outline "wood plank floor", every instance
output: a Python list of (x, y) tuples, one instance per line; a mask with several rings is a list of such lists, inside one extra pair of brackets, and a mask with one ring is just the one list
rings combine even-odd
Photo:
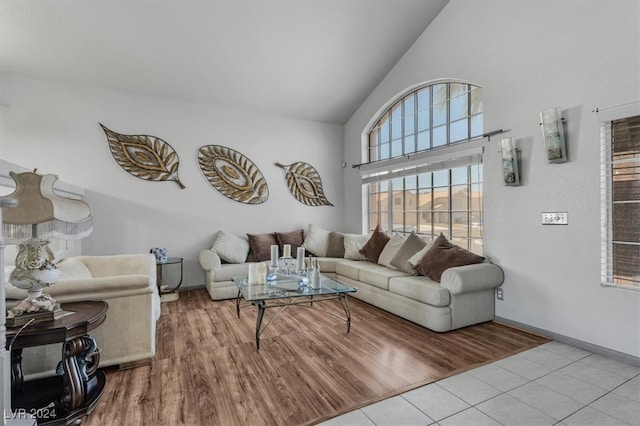
[[(211, 301), (205, 288), (182, 292), (178, 301), (163, 304), (161, 317), (157, 324), (157, 352), (152, 365), (123, 371), (106, 368), (107, 384), (101, 400), (84, 424), (89, 425), (288, 425), (313, 424), (456, 373), (499, 359), (546, 342), (545, 338), (493, 322), (481, 324), (447, 333), (436, 333), (352, 298), (349, 299), (352, 315), (351, 333), (346, 333), (346, 323), (316, 310), (299, 307), (289, 308), (276, 319), (262, 335), (260, 352), (254, 347), (256, 310), (253, 306), (242, 310), (240, 319), (236, 315), (235, 301)], [(343, 313), (337, 301), (323, 303), (323, 307), (339, 315)], [(264, 322), (268, 321), (277, 309), (266, 311)]]

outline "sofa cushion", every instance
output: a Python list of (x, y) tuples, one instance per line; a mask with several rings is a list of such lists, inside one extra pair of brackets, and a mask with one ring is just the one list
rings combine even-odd
[(223, 231), (219, 231), (215, 241), (211, 249), (213, 251), (223, 260), (230, 263), (245, 263), (250, 247), (248, 240), (227, 233)]
[(416, 274), (414, 267), (409, 261), (410, 258), (417, 253), (428, 244), (416, 234), (412, 232), (404, 241), (402, 245), (391, 261), (391, 265), (404, 272), (410, 274)]
[(344, 242), (344, 236), (342, 233), (334, 232), (330, 232), (328, 239), (328, 246), (326, 254), (326, 257), (333, 258), (344, 258), (345, 251)]
[(447, 269), (452, 267), (473, 264), (482, 262), (485, 258), (452, 243), (441, 233), (435, 240), (433, 244), (423, 257), (420, 262), (416, 267), (416, 270), (423, 275), (428, 277), (435, 281), (440, 281), (442, 273)]
[(345, 259), (356, 260), (367, 260), (366, 256), (359, 251), (362, 249), (369, 239), (369, 235), (365, 234), (344, 234), (344, 243), (345, 253), (344, 255)]
[(305, 237), (303, 245), (307, 251), (318, 257), (326, 257), (329, 241), (329, 237), (330, 231), (316, 225), (310, 224), (308, 228), (307, 233)]
[(57, 266), (60, 272), (60, 276), (58, 280), (79, 279), (89, 279), (93, 278), (91, 273), (84, 262), (79, 259), (75, 257), (64, 258)]
[(275, 233), (267, 233), (265, 234), (247, 234), (249, 240), (249, 244), (253, 255), (253, 260), (257, 262), (271, 259), (271, 245), (278, 245), (278, 241)]
[(404, 277), (408, 276), (404, 272), (368, 262), (361, 262), (364, 264), (360, 266), (359, 277), (359, 281), (385, 290), (389, 290), (389, 279), (396, 277)]
[(398, 269), (390, 263), (391, 261), (397, 253), (407, 238), (396, 232), (391, 238), (385, 246), (380, 255), (378, 259), (378, 264), (385, 266), (392, 269)]
[(371, 264), (368, 261), (342, 260), (336, 264), (336, 273), (339, 275), (358, 281), (359, 279), (360, 270), (368, 264)]
[(358, 251), (366, 257), (366, 259), (373, 263), (378, 263), (379, 256), (386, 245), (390, 239), (389, 235), (381, 228), (379, 223), (374, 230), (370, 237), (364, 246)]
[(319, 268), (321, 273), (325, 274), (326, 273), (330, 273), (335, 274), (336, 272), (337, 264), (344, 260), (341, 258), (331, 258), (328, 257), (324, 258), (316, 258), (317, 262)]
[[(297, 248), (303, 246), (304, 238), (302, 229), (286, 233), (280, 233), (276, 232), (276, 237), (278, 242), (280, 253), (284, 253), (284, 244), (290, 244), (291, 248), (292, 257), (297, 257)], [(270, 254), (269, 257), (270, 260)]]
[(450, 303), (450, 294), (448, 290), (440, 286), (437, 282), (433, 281), (426, 277), (409, 276), (400, 278), (391, 278), (389, 282), (389, 291), (393, 293), (401, 295), (420, 302), (426, 303), (433, 306), (448, 306)]

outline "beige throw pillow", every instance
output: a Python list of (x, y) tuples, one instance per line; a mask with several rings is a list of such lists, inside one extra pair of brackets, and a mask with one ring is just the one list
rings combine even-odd
[(416, 274), (414, 267), (409, 260), (412, 256), (419, 252), (425, 247), (427, 246), (427, 243), (414, 233), (411, 233), (404, 241), (402, 245), (391, 261), (391, 265), (406, 273), (414, 275)]
[(325, 257), (327, 253), (329, 242), (329, 237), (330, 231), (316, 225), (310, 224), (308, 228), (307, 233), (303, 245), (306, 251), (316, 256), (321, 257)]
[(344, 243), (345, 253), (344, 255), (345, 259), (356, 260), (368, 260), (360, 251), (368, 241), (370, 235), (364, 234), (361, 235), (357, 234), (344, 234)]
[(215, 241), (211, 249), (213, 251), (223, 260), (230, 263), (244, 263), (246, 260), (250, 249), (249, 242), (245, 239), (227, 233), (223, 231), (219, 231)]
[(407, 238), (397, 232), (393, 234), (393, 235), (380, 254), (378, 260), (378, 264), (385, 266), (392, 269), (398, 269), (390, 263), (392, 259), (393, 259), (404, 243)]

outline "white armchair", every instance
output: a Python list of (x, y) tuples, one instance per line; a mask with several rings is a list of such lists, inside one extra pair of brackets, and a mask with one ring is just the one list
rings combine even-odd
[[(126, 368), (150, 363), (155, 353), (156, 322), (160, 317), (161, 306), (156, 283), (156, 268), (155, 257), (151, 254), (130, 254), (107, 256), (80, 256), (66, 258), (57, 265), (62, 273), (58, 282), (44, 291), (50, 294), (60, 303), (88, 300), (99, 300), (107, 302), (109, 306), (105, 322), (92, 332), (91, 336), (96, 339), (100, 353), (100, 367), (115, 365)], [(61, 356), (61, 344), (24, 349), (22, 365), (25, 378), (53, 375)], [(7, 305), (11, 306), (28, 296), (26, 292), (7, 283), (6, 288)]]

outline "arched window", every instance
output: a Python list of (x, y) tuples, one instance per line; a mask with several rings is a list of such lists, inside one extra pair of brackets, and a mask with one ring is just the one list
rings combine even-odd
[(386, 230), (405, 233), (414, 232), (428, 236), (437, 236), (442, 232), (455, 243), (477, 253), (482, 253), (482, 176), (481, 151), (460, 149), (462, 143), (483, 136), (482, 92), (480, 87), (462, 82), (448, 81), (422, 85), (400, 96), (376, 118), (367, 135), (367, 163), (361, 165), (362, 180), (368, 200), (366, 205), (369, 229), (379, 224)]

